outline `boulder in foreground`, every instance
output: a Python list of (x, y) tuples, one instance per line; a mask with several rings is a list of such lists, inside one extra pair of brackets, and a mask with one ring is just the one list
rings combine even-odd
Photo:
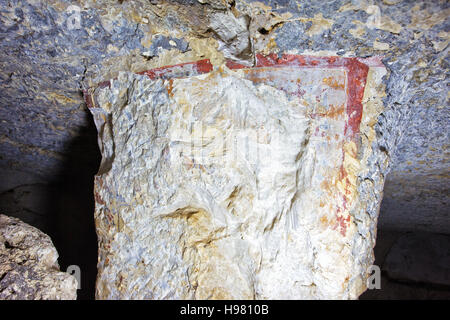
[(37, 229), (23, 222), (16, 218), (6, 216), (0, 214), (0, 300), (75, 300), (77, 291), (77, 280), (72, 276), (67, 273), (60, 271), (57, 260), (58, 254), (49, 236)]

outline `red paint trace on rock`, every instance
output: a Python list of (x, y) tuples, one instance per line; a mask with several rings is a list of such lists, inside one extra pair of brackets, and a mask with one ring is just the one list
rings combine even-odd
[[(347, 120), (345, 124), (345, 128), (344, 133), (350, 140), (354, 140), (359, 133), (359, 129), (362, 117), (363, 107), (362, 103), (368, 72), (370, 67), (383, 67), (380, 57), (374, 57), (362, 59), (350, 57), (330, 56), (323, 57), (315, 56), (287, 54), (279, 55), (273, 53), (268, 55), (257, 54), (254, 67), (250, 67), (243, 65), (231, 60), (226, 61), (227, 68), (235, 70), (240, 69), (275, 68), (279, 67), (302, 68), (326, 68), (343, 69), (347, 74), (346, 108)], [(198, 61), (160, 67), (145, 71), (140, 72), (137, 74), (146, 75), (152, 79), (171, 79), (206, 74), (213, 71), (213, 66), (208, 59), (204, 59)], [(342, 208), (337, 208), (336, 223), (333, 229), (339, 228), (341, 235), (345, 237), (347, 228), (349, 226), (351, 219), (349, 215), (345, 217), (340, 214)], [(84, 90), (84, 97), (87, 107), (94, 108), (94, 102), (89, 90)], [(347, 174), (342, 164), (341, 169), (341, 179), (346, 179)], [(110, 86), (110, 81), (98, 83), (97, 87), (103, 87)], [(343, 194), (343, 208), (345, 211), (347, 204), (347, 195)], [(299, 86), (297, 94), (301, 96), (301, 86)]]
[[(347, 105), (346, 110), (348, 118), (345, 130), (345, 134), (353, 138), (359, 133), (359, 127), (362, 116), (362, 102), (369, 66), (382, 66), (379, 56), (365, 59), (334, 56), (321, 57), (317, 56), (286, 54), (279, 56), (273, 53), (268, 55), (257, 54), (255, 66), (248, 67), (231, 60), (226, 61), (227, 67), (231, 69), (246, 69), (265, 67), (322, 68), (342, 68), (346, 70), (348, 79), (347, 98)], [(209, 73), (214, 69), (208, 58), (198, 61), (160, 67), (137, 73), (139, 74), (146, 75), (152, 79), (160, 78), (164, 79), (179, 78)], [(89, 109), (93, 107), (93, 102), (88, 92), (85, 90), (85, 101)], [(102, 87), (106, 84), (102, 83), (98, 85)], [(105, 83), (109, 86), (109, 81)]]
[(152, 79), (161, 78), (166, 79), (184, 77), (197, 75), (211, 72), (214, 69), (208, 58), (194, 62), (191, 62), (161, 67), (141, 72), (137, 73), (140, 74), (147, 75)]
[[(370, 66), (380, 66), (381, 62), (378, 57), (371, 58), (365, 63), (365, 59), (341, 57), (337, 56), (322, 57), (302, 55), (284, 54), (280, 57), (276, 54), (270, 54), (266, 56), (257, 53), (254, 68), (267, 67), (319, 68), (342, 68), (346, 70), (348, 79), (347, 106), (347, 111), (348, 121), (346, 127), (345, 133), (352, 137), (359, 133), (359, 127), (362, 116), (362, 102), (368, 71)], [(226, 66), (231, 69), (243, 69), (248, 67), (229, 60)]]
[[(154, 79), (160, 78), (163, 79), (168, 79), (185, 77), (208, 73), (212, 71), (213, 67), (208, 58), (198, 61), (166, 66), (160, 67), (136, 73), (142, 75), (147, 75), (149, 78)], [(83, 90), (84, 98), (86, 104), (89, 109), (93, 108), (95, 104), (91, 95), (88, 90)], [(105, 82), (98, 83), (96, 87), (99, 88), (110, 87), (110, 81), (103, 81)]]

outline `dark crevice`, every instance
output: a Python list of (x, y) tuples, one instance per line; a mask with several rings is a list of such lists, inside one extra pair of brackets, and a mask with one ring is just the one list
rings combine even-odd
[(270, 34), (269, 33), (270, 31), (266, 29), (263, 27), (262, 27), (258, 29), (258, 32), (264, 35)]
[(7, 241), (5, 241), (4, 244), (6, 249), (13, 249), (16, 248)]
[(94, 299), (95, 282), (97, 271), (97, 240), (94, 221), (94, 210), (95, 206), (93, 192), (94, 176), (97, 172), (100, 162), (100, 155), (97, 143), (97, 132), (88, 110), (86, 110), (85, 126), (80, 128), (77, 136), (67, 144), (65, 161), (61, 170), (51, 184), (54, 192), (48, 197), (47, 210), (51, 223), (48, 233), (52, 240), (59, 254), (58, 262), (62, 271), (66, 271), (68, 266), (73, 265), (79, 266), (81, 271), (81, 289), (77, 291), (78, 299)]

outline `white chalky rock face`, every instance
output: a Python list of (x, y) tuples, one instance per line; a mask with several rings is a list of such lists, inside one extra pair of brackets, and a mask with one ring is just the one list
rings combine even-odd
[[(315, 103), (315, 97), (326, 92), (326, 106), (345, 106), (347, 83), (345, 71), (338, 69), (300, 71), (295, 75), (288, 69), (277, 70), (286, 77), (302, 78), (307, 92), (299, 97), (268, 83), (246, 80), (250, 76), (244, 71), (218, 71), (181, 79), (151, 80), (145, 76), (123, 73), (106, 88), (97, 88), (93, 93), (96, 103), (91, 109), (97, 124), (103, 161), (95, 182), (96, 210), (95, 214), (99, 246), (99, 258), (96, 296), (100, 299), (338, 299), (356, 298), (366, 289), (367, 267), (373, 263), (372, 251), (376, 218), (369, 215), (356, 219), (350, 214), (376, 202), (357, 190), (357, 175), (365, 170), (371, 150), (369, 142), (361, 147), (357, 157), (356, 143), (345, 134), (345, 126), (348, 120), (344, 108), (319, 117), (321, 104)], [(362, 132), (368, 131), (379, 113), (372, 105), (372, 112), (363, 114)], [(375, 93), (366, 88), (365, 100), (376, 101)], [(380, 83), (382, 76), (369, 73), (373, 83)], [(342, 170), (347, 173), (344, 186)], [(314, 86), (319, 78), (320, 88)]]

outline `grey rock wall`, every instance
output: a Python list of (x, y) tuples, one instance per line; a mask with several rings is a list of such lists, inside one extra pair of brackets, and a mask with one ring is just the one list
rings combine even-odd
[[(322, 2), (266, 1), (261, 2), (191, 1), (148, 2), (144, 1), (2, 1), (0, 52), (1, 72), (0, 119), (0, 166), (2, 173), (1, 190), (9, 190), (19, 185), (48, 181), (61, 171), (67, 158), (72, 155), (68, 149), (71, 141), (83, 135), (89, 120), (79, 91), (91, 79), (104, 81), (120, 70), (140, 71), (170, 61), (167, 55), (211, 56), (211, 51), (217, 50), (238, 61), (251, 64), (255, 52), (279, 52), (294, 51), (298, 53), (324, 51), (340, 55), (361, 56), (383, 55), (390, 74), (386, 79), (386, 110), (379, 119), (380, 151), (386, 153), (392, 168), (387, 180), (380, 224), (385, 227), (413, 228), (449, 232), (449, 217), (444, 208), (448, 205), (448, 163), (447, 156), (449, 115), (447, 111), (447, 93), (449, 6), (445, 1), (330, 1)], [(89, 146), (78, 157), (82, 166), (96, 153), (95, 146)], [(75, 11), (69, 9), (70, 4), (80, 9), (80, 28), (73, 27)], [(387, 174), (388, 166), (380, 163), (380, 170)], [(215, 41), (198, 43), (207, 36)]]

